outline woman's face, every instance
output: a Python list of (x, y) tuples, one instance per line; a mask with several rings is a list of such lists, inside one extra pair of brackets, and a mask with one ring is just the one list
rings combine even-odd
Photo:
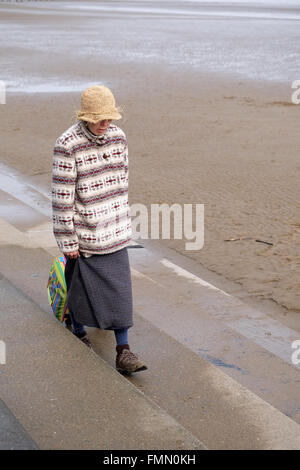
[(100, 135), (104, 134), (112, 121), (113, 120), (102, 120), (94, 124), (90, 123), (88, 123), (88, 127), (92, 133), (96, 135)]

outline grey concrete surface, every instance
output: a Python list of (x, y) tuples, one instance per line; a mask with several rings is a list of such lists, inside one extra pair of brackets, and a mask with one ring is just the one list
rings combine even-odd
[(151, 400), (147, 397), (63, 327), (56, 319), (40, 309), (6, 279), (2, 278), (0, 282), (1, 306), (1, 334), (7, 348), (6, 364), (2, 368), (0, 387), (0, 395), (41, 449), (204, 449), (202, 443)]
[(37, 450), (38, 447), (10, 410), (0, 398), (0, 450)]
[[(168, 448), (260, 449), (300, 449), (300, 426), (240, 383), (239, 371), (235, 369), (235, 379), (229, 375), (232, 371), (217, 366), (193, 349), (191, 339), (198, 341), (199, 331), (194, 328), (194, 338), (186, 336), (187, 341), (183, 341), (180, 335), (187, 326), (193, 326), (186, 304), (191, 292), (184, 298), (176, 280), (173, 292), (163, 281), (169, 282), (169, 274), (156, 279), (156, 273), (143, 268), (142, 255), (143, 249), (129, 250), (132, 263), (135, 300), (135, 327), (129, 332), (132, 349), (142, 355), (148, 366), (148, 370), (127, 378), (119, 375), (114, 369), (115, 342), (111, 332), (88, 329), (95, 352), (90, 351), (54, 319), (47, 304), (45, 284), (52, 259), (57, 252), (47, 236), (33, 239), (1, 220), (0, 246), (1, 271), (4, 276), (1, 281), (1, 297), (5, 300), (1, 309), (1, 321), (7, 345), (8, 360), (0, 382), (0, 395), (41, 448), (101, 448), (105, 449)], [(209, 337), (214, 334), (215, 323), (210, 323), (205, 311), (201, 310), (197, 302), (198, 314), (192, 313), (197, 326), (203, 314), (203, 326), (211, 325), (204, 333)], [(222, 328), (216, 332), (221, 337)], [(48, 252), (36, 246), (44, 247)], [(262, 362), (266, 359), (262, 353)]]
[[(133, 282), (135, 305), (135, 310), (145, 319), (180, 343), (183, 347), (189, 349), (224, 372), (245, 387), (300, 424), (299, 396), (300, 392), (300, 374), (299, 365), (292, 363), (292, 341), (300, 337), (300, 333), (282, 324), (270, 316), (267, 312), (221, 292), (200, 284), (201, 279), (208, 280), (194, 263), (188, 262), (165, 248), (158, 253), (152, 248), (144, 251), (131, 250), (130, 259), (133, 272)], [(190, 274), (195, 277), (184, 278), (160, 262), (165, 259), (185, 268), (185, 275)], [(225, 291), (230, 292), (230, 282)], [(149, 308), (148, 298), (153, 299)], [(236, 328), (242, 324), (248, 328)]]
[[(300, 426), (236, 381), (232, 379), (223, 371), (208, 362), (144, 318), (135, 314), (135, 326), (129, 333), (129, 341), (132, 349), (140, 355), (149, 367), (149, 373), (128, 377), (129, 381), (149, 396), (187, 429), (200, 439), (210, 449), (231, 449), (248, 450), (282, 448), (300, 448)], [(107, 332), (89, 328), (88, 333), (95, 351), (110, 364), (112, 364), (111, 353), (114, 346), (113, 338)]]

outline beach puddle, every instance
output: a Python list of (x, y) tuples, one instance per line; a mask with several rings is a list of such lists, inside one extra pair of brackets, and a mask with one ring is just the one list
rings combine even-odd
[(7, 81), (7, 93), (12, 92), (15, 94), (20, 93), (69, 93), (82, 92), (83, 89), (89, 86), (98, 85), (103, 85), (108, 86), (108, 83), (104, 83), (103, 81), (91, 82), (87, 81), (83, 78), (82, 80), (74, 81), (65, 80), (65, 81), (58, 77), (50, 80), (48, 78), (45, 82), (41, 82), (41, 78), (36, 79), (35, 77), (26, 77), (26, 79), (18, 78), (18, 81), (13, 79)]
[(13, 225), (18, 229), (22, 231), (28, 230), (28, 229), (39, 224), (44, 220), (44, 216), (39, 213), (30, 207), (25, 205), (15, 198), (11, 197), (6, 193), (0, 190), (0, 218), (4, 219), (8, 222)]
[(4, 219), (19, 229), (23, 231), (40, 224), (50, 219), (52, 214), (50, 197), (39, 188), (34, 186), (30, 181), (25, 179), (25, 177), (1, 162), (0, 167), (0, 217)]

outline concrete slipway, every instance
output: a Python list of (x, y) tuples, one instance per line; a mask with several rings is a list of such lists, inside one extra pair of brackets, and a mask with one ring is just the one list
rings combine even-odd
[(114, 370), (115, 340), (111, 332), (87, 328), (93, 347), (92, 352), (53, 318), (47, 301), (46, 282), (53, 257), (58, 254), (49, 219), (49, 198), (36, 178), (26, 183), (4, 171), (0, 186), (0, 242), (1, 278), (0, 339), (6, 343), (6, 364), (0, 365), (0, 414), (3, 418), (0, 427), (0, 448), (78, 449), (300, 449), (299, 367), (291, 362), (292, 342), (300, 337), (300, 333), (283, 324), (269, 312), (267, 307), (255, 303), (240, 287), (219, 278), (187, 258), (152, 241), (142, 241), (129, 249), (134, 295), (134, 313), (135, 327), (130, 330), (130, 345), (143, 358), (150, 369), (125, 378)]

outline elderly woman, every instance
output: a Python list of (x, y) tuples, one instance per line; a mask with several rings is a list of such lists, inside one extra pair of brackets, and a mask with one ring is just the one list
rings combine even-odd
[(53, 232), (60, 250), (67, 259), (65, 273), (68, 294), (67, 301), (74, 334), (82, 340), (87, 346), (92, 347), (83, 325), (103, 329), (114, 330), (117, 344), (116, 369), (124, 374), (147, 369), (146, 365), (130, 350), (128, 342), (128, 330), (133, 324), (131, 276), (127, 248), (131, 240), (132, 233), (128, 202), (128, 149), (125, 133), (111, 121), (121, 118), (112, 93), (106, 86), (93, 86), (86, 89), (81, 95), (81, 109), (77, 114), (78, 122), (65, 131), (56, 141), (54, 149), (52, 188)]

